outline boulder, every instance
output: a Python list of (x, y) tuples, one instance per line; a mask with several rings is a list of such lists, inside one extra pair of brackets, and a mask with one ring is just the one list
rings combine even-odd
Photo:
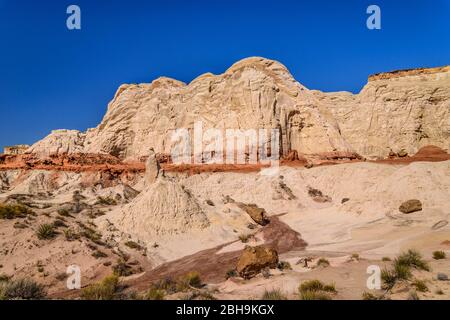
[(266, 268), (276, 268), (279, 261), (277, 251), (271, 248), (266, 247), (262, 245), (254, 247), (246, 246), (241, 255), (238, 262), (236, 270), (240, 276), (246, 279), (252, 278)]
[(422, 205), (421, 201), (416, 199), (412, 199), (404, 202), (400, 205), (399, 210), (400, 211), (403, 213), (407, 214), (422, 210)]
[(449, 280), (448, 275), (447, 275), (443, 273), (438, 273), (437, 275), (437, 279), (440, 281), (447, 281)]
[(406, 150), (403, 149), (398, 152), (398, 157), (402, 157), (401, 158), (408, 156), (408, 152), (407, 154)]
[(255, 222), (262, 226), (267, 225), (270, 221), (265, 210), (266, 209), (260, 208), (255, 204), (250, 204), (238, 203), (238, 207), (245, 211)]

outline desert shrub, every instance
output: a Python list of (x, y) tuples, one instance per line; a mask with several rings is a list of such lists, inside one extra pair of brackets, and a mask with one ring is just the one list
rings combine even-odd
[(287, 300), (287, 297), (278, 289), (275, 289), (268, 291), (266, 289), (261, 299), (262, 300)]
[(36, 232), (37, 235), (39, 239), (44, 240), (52, 239), (56, 234), (53, 224), (41, 224), (38, 228)]
[(33, 214), (33, 211), (26, 207), (26, 206), (19, 204), (0, 204), (0, 219), (8, 219), (23, 218), (27, 217), (27, 215)]
[(239, 240), (243, 243), (247, 243), (250, 239), (253, 236), (250, 234), (240, 234), (239, 236)]
[(387, 257), (383, 257), (382, 260), (382, 261), (387, 262), (391, 261), (391, 258)]
[(102, 235), (98, 232), (92, 228), (85, 225), (86, 224), (80, 223), (79, 224), (80, 228), (81, 227), (80, 235), (89, 240), (90, 240), (95, 243), (100, 245), (104, 245), (104, 244), (101, 240)]
[(192, 271), (180, 278), (179, 283), (179, 288), (181, 291), (185, 289), (188, 289), (189, 287), (200, 288), (202, 287), (202, 283), (201, 278), (198, 272), (194, 271)]
[(133, 241), (128, 241), (124, 243), (126, 244), (125, 245), (130, 248), (132, 249), (141, 250), (142, 248), (139, 244)]
[(436, 260), (445, 259), (446, 257), (446, 253), (443, 251), (434, 251), (433, 254), (433, 258)]
[(64, 235), (67, 241), (71, 241), (78, 240), (80, 237), (80, 235), (73, 230), (71, 229), (68, 229), (64, 230)]
[(425, 282), (425, 281), (417, 279), (413, 281), (412, 284), (416, 289), (419, 292), (424, 292), (428, 291), (428, 288)]
[(122, 259), (121, 259), (117, 261), (117, 264), (112, 267), (114, 274), (118, 276), (129, 276), (133, 274), (132, 268)]
[(59, 215), (63, 217), (71, 217), (73, 218), (73, 216), (71, 216), (68, 210), (66, 209), (60, 209), (57, 211), (58, 215)]
[(177, 292), (177, 283), (171, 277), (167, 277), (165, 278), (160, 280), (152, 284), (152, 288), (153, 288), (165, 291), (168, 294), (172, 294), (176, 292)]
[(328, 294), (324, 292), (320, 291), (305, 291), (300, 293), (300, 299), (303, 300), (332, 300), (331, 296)]
[(299, 287), (300, 300), (331, 300), (331, 294), (337, 293), (337, 291), (334, 284), (330, 284), (326, 285), (318, 280), (309, 280), (302, 283)]
[(397, 280), (406, 280), (410, 279), (412, 275), (409, 267), (405, 265), (399, 264), (395, 264), (394, 266), (395, 276)]
[(99, 250), (95, 251), (92, 254), (92, 256), (96, 258), (96, 259), (105, 258), (109, 256), (105, 253)]
[(210, 292), (206, 291), (193, 291), (188, 293), (182, 297), (182, 300), (217, 300)]
[(117, 205), (117, 201), (111, 197), (104, 197), (98, 196), (95, 204), (106, 205)]
[(326, 267), (328, 267), (330, 264), (328, 260), (324, 258), (320, 258), (317, 263), (317, 266)]
[(278, 269), (281, 270), (292, 270), (292, 268), (289, 262), (284, 261), (280, 261), (277, 266)]
[(238, 274), (236, 270), (235, 269), (231, 269), (227, 271), (225, 277), (227, 279), (232, 278), (238, 276)]
[(6, 275), (4, 274), (0, 274), (0, 283), (2, 282), (6, 282), (10, 280), (11, 276)]
[(395, 284), (397, 280), (396, 273), (393, 271), (386, 268), (381, 271), (381, 280), (383, 281), (384, 285), (384, 287), (388, 289), (392, 288)]
[(359, 260), (360, 258), (359, 254), (355, 253), (353, 253), (351, 257), (353, 260)]
[(319, 280), (309, 280), (304, 282), (300, 285), (299, 290), (300, 292), (307, 291), (318, 291), (323, 290), (324, 284)]
[(26, 279), (10, 280), (0, 283), (0, 300), (10, 300), (15, 299), (36, 300), (44, 298), (46, 296), (46, 292), (43, 286), (35, 282), (34, 280), (25, 278)]
[(152, 286), (145, 295), (144, 298), (144, 299), (149, 300), (164, 300), (165, 296), (165, 291)]
[(55, 219), (53, 223), (54, 228), (58, 228), (60, 227), (67, 228), (67, 226), (63, 220), (61, 219)]
[(384, 300), (384, 297), (381, 295), (375, 295), (371, 293), (367, 292), (363, 292), (362, 295), (362, 300)]
[(438, 295), (442, 295), (445, 293), (440, 289), (438, 289), (434, 292)]
[(119, 279), (117, 275), (113, 275), (105, 278), (101, 281), (97, 283), (93, 284), (82, 290), (81, 298), (87, 300), (110, 300), (114, 299), (115, 295), (118, 290), (119, 286)]
[(415, 250), (411, 249), (410, 249), (406, 252), (401, 254), (394, 260), (394, 264), (395, 266), (400, 265), (411, 267), (421, 270), (430, 271), (430, 269), (428, 265), (419, 252)]

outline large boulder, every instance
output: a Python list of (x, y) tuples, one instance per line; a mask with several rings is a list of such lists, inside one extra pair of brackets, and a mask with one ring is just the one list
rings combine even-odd
[(407, 214), (422, 210), (422, 205), (421, 201), (416, 199), (412, 199), (404, 202), (400, 205), (399, 210), (400, 211), (403, 213)]
[(275, 268), (278, 263), (278, 255), (276, 250), (261, 245), (254, 247), (246, 246), (242, 253), (238, 262), (236, 270), (240, 276), (246, 279), (252, 278), (259, 273), (265, 268)]
[(262, 226), (267, 225), (270, 221), (264, 208), (260, 208), (255, 204), (250, 204), (238, 203), (239, 208), (240, 208), (246, 212), (255, 222)]

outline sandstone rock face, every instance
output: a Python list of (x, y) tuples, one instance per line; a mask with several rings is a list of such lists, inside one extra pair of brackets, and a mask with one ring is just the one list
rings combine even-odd
[(407, 214), (422, 210), (422, 205), (421, 201), (416, 199), (411, 199), (413, 200), (409, 200), (401, 204), (400, 208), (399, 206), (399, 211), (401, 211), (403, 213)]
[(270, 248), (262, 246), (253, 247), (247, 246), (243, 251), (239, 259), (236, 270), (240, 276), (246, 279), (253, 277), (259, 273), (262, 269), (267, 268), (275, 268), (278, 263), (278, 255), (276, 251)]
[[(172, 138), (175, 130), (185, 128), (192, 132), (195, 122), (202, 121), (204, 133), (208, 128), (231, 129), (267, 129), (276, 128), (280, 130), (280, 153), (287, 157), (293, 150), (300, 154), (358, 154), (371, 159), (386, 157), (390, 154), (406, 153), (412, 155), (425, 145), (435, 145), (447, 151), (450, 147), (450, 67), (408, 70), (379, 74), (369, 77), (369, 82), (358, 95), (345, 92), (331, 93), (309, 90), (296, 81), (283, 64), (263, 58), (249, 58), (238, 62), (221, 75), (203, 74), (188, 84), (168, 78), (159, 78), (148, 84), (126, 84), (121, 86), (110, 103), (102, 122), (95, 128), (83, 133), (75, 131), (56, 131), (30, 148), (29, 152), (52, 153), (73, 152), (106, 153), (125, 159), (146, 156), (151, 147), (157, 154), (170, 154), (173, 145)], [(204, 141), (204, 147), (212, 142)]]
[(351, 146), (347, 144), (339, 133), (338, 125), (326, 106), (322, 104), (304, 87), (295, 81), (287, 69), (278, 62), (260, 58), (249, 58), (236, 63), (222, 75), (204, 74), (187, 85), (173, 79), (159, 78), (150, 84), (124, 85), (119, 88), (101, 124), (96, 128), (87, 132), (85, 147), (87, 152), (105, 152), (125, 158), (145, 155), (152, 146), (157, 153), (170, 153), (172, 135), (175, 129), (185, 128), (192, 129), (196, 121), (202, 121), (204, 131), (208, 128), (242, 129), (279, 128), (281, 132), (281, 152), (286, 155), (290, 149), (305, 153), (311, 153), (340, 150), (351, 150)]
[(329, 105), (331, 111), (337, 120), (343, 137), (353, 148), (356, 152), (369, 158), (376, 158), (387, 157), (390, 151), (403, 154), (414, 154), (422, 147), (428, 145), (435, 145), (448, 151), (450, 147), (450, 67), (439, 68), (411, 70), (380, 74), (369, 78), (369, 83), (356, 95), (347, 92), (325, 93), (314, 91), (319, 100)]
[(30, 147), (27, 151), (27, 153), (35, 153), (43, 155), (55, 154), (70, 153), (78, 153), (84, 151), (84, 146), (85, 134), (79, 131), (75, 130), (53, 130), (51, 134), (36, 143)]

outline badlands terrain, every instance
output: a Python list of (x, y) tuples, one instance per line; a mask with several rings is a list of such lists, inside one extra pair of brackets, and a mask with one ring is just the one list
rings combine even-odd
[[(262, 58), (250, 58), (237, 62), (221, 75), (203, 74), (188, 84), (170, 78), (159, 78), (148, 84), (127, 84), (120, 87), (110, 103), (102, 122), (95, 128), (82, 132), (74, 130), (56, 130), (21, 154), (0, 154), (0, 298), (28, 298), (7, 290), (22, 279), (35, 283), (43, 293), (30, 298), (85, 299), (251, 299), (274, 298), (300, 299), (315, 298), (346, 299), (450, 299), (450, 121), (450, 67), (405, 70), (372, 75), (360, 93), (339, 92), (327, 93), (309, 89), (298, 83), (281, 63)], [(185, 127), (191, 133), (197, 121), (202, 121), (203, 129), (278, 129), (280, 133), (279, 153), (281, 166), (276, 174), (265, 174), (267, 167), (261, 163), (216, 164), (212, 163), (176, 164), (171, 159), (173, 131)], [(67, 289), (67, 266), (80, 266), (81, 289)], [(380, 289), (366, 287), (374, 265), (383, 271)], [(320, 289), (307, 289), (308, 280), (320, 280), (328, 287)], [(211, 141), (204, 141), (204, 149)]]

